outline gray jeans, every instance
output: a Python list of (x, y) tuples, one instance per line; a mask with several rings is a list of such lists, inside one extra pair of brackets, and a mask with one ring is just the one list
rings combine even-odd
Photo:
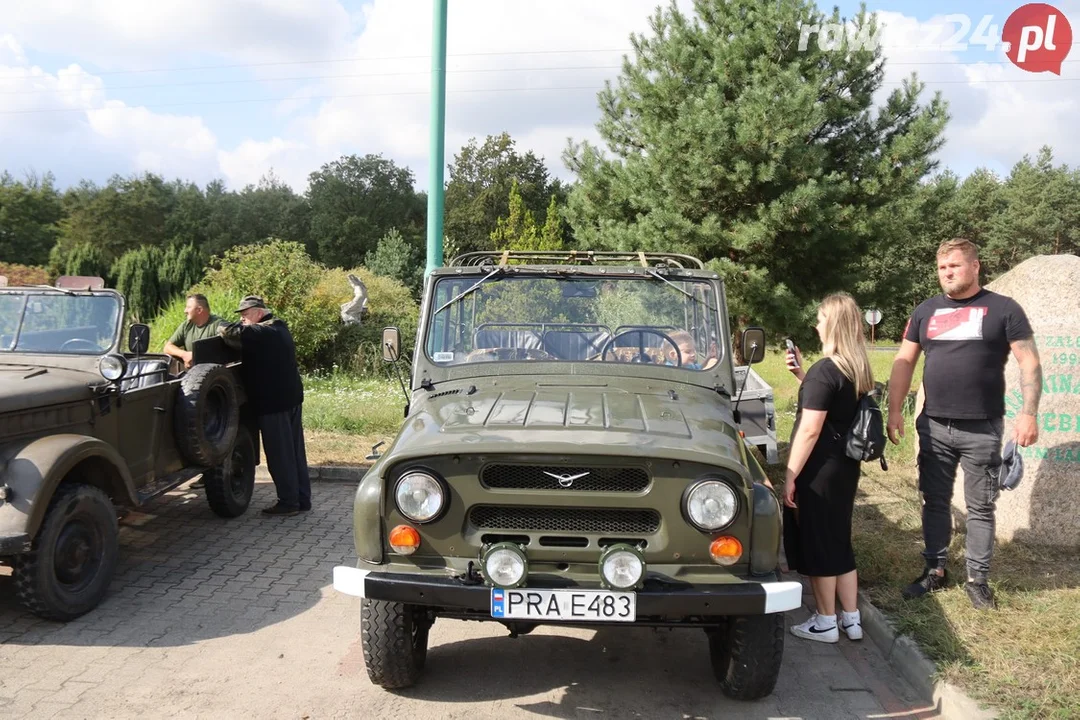
[(1000, 493), (999, 475), (1002, 461), (1003, 418), (983, 420), (953, 420), (930, 417), (923, 413), (915, 420), (919, 439), (919, 488), (923, 496), (922, 516), (926, 564), (931, 567), (945, 567), (952, 528), (951, 503), (957, 467), (962, 467), (964, 474), (964, 489), (967, 512), (967, 568), (970, 576), (985, 578), (989, 571), (994, 547), (996, 501)]

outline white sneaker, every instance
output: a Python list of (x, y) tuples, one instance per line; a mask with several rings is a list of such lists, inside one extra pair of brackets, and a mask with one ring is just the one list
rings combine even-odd
[(818, 619), (817, 613), (813, 613), (808, 620), (801, 624), (792, 626), (790, 629), (791, 633), (798, 637), (815, 641), (829, 643), (837, 643), (839, 640), (839, 631), (836, 625), (824, 630), (815, 626)]
[(841, 620), (840, 625), (842, 626), (843, 630), (850, 640), (859, 640), (863, 638), (863, 631), (861, 625), (861, 621), (857, 620), (850, 623), (851, 624), (846, 624)]

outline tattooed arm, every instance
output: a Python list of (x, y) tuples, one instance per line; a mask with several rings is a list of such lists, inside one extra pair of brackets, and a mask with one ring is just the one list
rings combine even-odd
[(1017, 418), (1015, 429), (1015, 437), (1018, 445), (1025, 447), (1033, 445), (1038, 440), (1038, 411), (1043, 385), (1042, 370), (1038, 351), (1033, 336), (1012, 342), (1011, 348), (1020, 368), (1023, 408)]

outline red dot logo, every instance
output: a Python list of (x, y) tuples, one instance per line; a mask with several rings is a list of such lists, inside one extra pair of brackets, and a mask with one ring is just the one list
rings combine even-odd
[(1055, 7), (1044, 3), (1031, 3), (1022, 6), (1013, 12), (1006, 21), (1001, 37), (1007, 48), (1006, 54), (1012, 63), (1023, 70), (1034, 73), (1051, 72), (1060, 76), (1062, 63), (1070, 52), (1073, 40), (1071, 25), (1065, 15)]

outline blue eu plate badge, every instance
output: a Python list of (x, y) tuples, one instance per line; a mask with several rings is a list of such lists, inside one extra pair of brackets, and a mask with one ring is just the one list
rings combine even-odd
[(491, 609), (492, 617), (505, 617), (505, 609), (504, 605), (505, 599), (505, 594), (503, 590), (495, 587), (492, 591), (492, 605)]

